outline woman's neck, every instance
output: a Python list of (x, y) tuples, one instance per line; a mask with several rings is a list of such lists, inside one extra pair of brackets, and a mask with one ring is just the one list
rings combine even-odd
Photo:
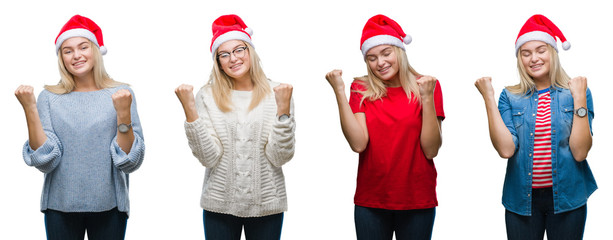
[(100, 90), (96, 84), (93, 77), (93, 73), (85, 76), (81, 77), (74, 76), (75, 85), (75, 89), (73, 91), (79, 92), (83, 92), (94, 91)]
[(254, 86), (252, 81), (251, 80), (250, 76), (247, 76), (242, 78), (233, 79), (234, 85), (234, 89), (232, 90), (245, 91), (252, 91)]

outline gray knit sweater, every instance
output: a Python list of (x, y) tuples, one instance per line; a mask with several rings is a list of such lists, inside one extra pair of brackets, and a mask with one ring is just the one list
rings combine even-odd
[[(129, 212), (128, 183), (128, 174), (138, 169), (143, 160), (145, 147), (134, 95), (129, 87), (123, 85), (118, 87), (89, 92), (74, 92), (58, 95), (43, 89), (38, 98), (37, 105), (38, 111), (47, 139), (43, 145), (34, 151), (30, 147), (26, 140), (23, 150), (23, 156), (27, 165), (35, 167), (45, 174), (41, 202), (41, 211), (49, 209), (65, 212), (101, 212), (117, 207), (119, 211)], [(135, 139), (129, 155), (122, 151), (116, 141), (117, 123), (116, 114), (111, 97), (118, 89), (128, 89), (132, 94), (131, 116)]]
[[(247, 111), (251, 100), (251, 92), (243, 91), (232, 91), (233, 111), (225, 113), (220, 111), (213, 98), (210, 85), (203, 86), (196, 96), (196, 105), (199, 116), (198, 120), (190, 123), (186, 122), (185, 127), (189, 145), (194, 155), (206, 168), (201, 198), (201, 206), (204, 210), (242, 217), (258, 217), (280, 213), (287, 210), (287, 200), (284, 177), (281, 166), (292, 159), (294, 152), (294, 140), (295, 125), (293, 103), (290, 109), (291, 117), (281, 123), (276, 116), (277, 108), (274, 94), (269, 94), (255, 109)], [(271, 87), (275, 87), (280, 83), (271, 82)]]

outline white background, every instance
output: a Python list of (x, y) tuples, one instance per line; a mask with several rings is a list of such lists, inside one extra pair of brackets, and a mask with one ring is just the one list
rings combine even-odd
[(595, 110), (593, 146), (588, 159), (600, 188), (589, 199), (585, 239), (604, 239), (610, 237), (613, 198), (610, 149), (612, 95), (606, 87), (611, 87), (611, 8), (598, 1), (352, 1), (281, 1), (277, 2), (255, 1), (42, 1), (3, 1), (0, 5), (0, 76), (3, 86), (0, 90), (1, 111), (0, 164), (0, 239), (45, 239), (43, 215), (38, 209), (44, 174), (24, 164), (20, 151), (27, 137), (25, 118), (13, 91), (21, 84), (33, 85), (38, 95), (44, 84), (56, 84), (59, 78), (53, 42), (63, 24), (75, 13), (92, 19), (102, 27), (108, 52), (104, 58), (107, 70), (114, 79), (131, 84), (136, 96), (147, 149), (143, 166), (130, 176), (131, 217), (128, 222), (127, 239), (203, 239), (202, 210), (199, 205), (204, 169), (190, 153), (183, 127), (184, 115), (173, 91), (181, 82), (201, 87), (208, 79), (212, 64), (209, 48), (211, 41), (211, 22), (222, 14), (237, 13), (254, 31), (253, 41), (269, 79), (293, 84), (297, 123), (295, 158), (284, 167), (289, 199), (289, 210), (285, 215), (282, 239), (354, 239), (353, 202), (358, 155), (351, 151), (342, 134), (334, 94), (323, 76), (332, 69), (342, 69), (347, 87), (354, 76), (364, 75), (366, 71), (359, 48), (361, 30), (368, 17), (381, 13), (395, 19), (414, 40), (407, 48), (408, 59), (418, 72), (435, 76), (441, 81), (447, 119), (443, 123), (443, 145), (435, 162), (439, 173), (437, 190), (439, 202), (432, 239), (505, 239), (504, 210), (501, 199), (506, 160), (498, 157), (489, 140), (484, 104), (473, 83), (480, 76), (492, 76), (497, 95), (506, 86), (518, 83), (514, 42), (523, 23), (533, 14), (542, 13), (559, 26), (573, 46), (570, 50), (560, 52), (561, 62), (570, 76), (585, 75), (593, 94)]

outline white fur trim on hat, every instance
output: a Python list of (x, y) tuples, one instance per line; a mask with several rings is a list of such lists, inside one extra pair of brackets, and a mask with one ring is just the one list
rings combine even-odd
[[(68, 39), (74, 37), (84, 37), (93, 42), (96, 46), (100, 47), (94, 34), (88, 30), (86, 29), (72, 29), (64, 32), (57, 38), (56, 45), (56, 54), (59, 54), (59, 50), (63, 42)], [(101, 54), (103, 55), (107, 52), (105, 47), (103, 46), (100, 50)], [(104, 50), (101, 49), (104, 48)]]
[(372, 48), (381, 45), (386, 45), (384, 44), (396, 46), (401, 48), (404, 50), (404, 46), (403, 41), (402, 41), (397, 37), (396, 37), (389, 35), (378, 35), (372, 37), (365, 40), (361, 47), (361, 49), (363, 56), (366, 56), (366, 53)]
[(230, 31), (223, 34), (216, 38), (212, 45), (211, 51), (214, 59), (216, 56), (216, 51), (218, 47), (222, 44), (227, 41), (234, 40), (240, 40), (244, 41), (248, 43), (253, 47), (254, 47), (253, 43), (251, 41), (250, 36), (245, 33), (241, 31)]
[(545, 32), (539, 31), (533, 31), (524, 34), (517, 39), (515, 49), (516, 56), (521, 46), (526, 43), (530, 41), (536, 40), (544, 42), (550, 45), (557, 51), (558, 51), (556, 41), (554, 37), (549, 34)]

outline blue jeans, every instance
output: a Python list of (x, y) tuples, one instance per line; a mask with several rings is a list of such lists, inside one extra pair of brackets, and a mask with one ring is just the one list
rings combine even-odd
[(545, 231), (547, 233), (547, 240), (581, 240), (583, 236), (587, 213), (587, 206), (585, 205), (577, 209), (557, 214), (554, 214), (553, 197), (552, 188), (544, 188), (542, 189), (532, 189), (532, 212), (531, 216), (522, 216), (507, 210), (505, 216), (507, 236), (509, 240), (543, 240)]
[(125, 236), (128, 215), (124, 212), (119, 212), (116, 208), (103, 212), (63, 212), (47, 209), (44, 216), (47, 240), (83, 240), (86, 232), (89, 240), (123, 240)]
[(203, 213), (203, 219), (205, 239), (212, 240), (240, 240), (243, 226), (247, 240), (280, 240), (283, 220), (283, 213), (260, 217), (254, 217), (244, 218), (231, 215), (212, 212), (204, 210)]
[(435, 215), (435, 208), (408, 210), (391, 210), (363, 207), (356, 205), (354, 214), (357, 240), (391, 240), (395, 232), (397, 240), (427, 240), (431, 239)]

